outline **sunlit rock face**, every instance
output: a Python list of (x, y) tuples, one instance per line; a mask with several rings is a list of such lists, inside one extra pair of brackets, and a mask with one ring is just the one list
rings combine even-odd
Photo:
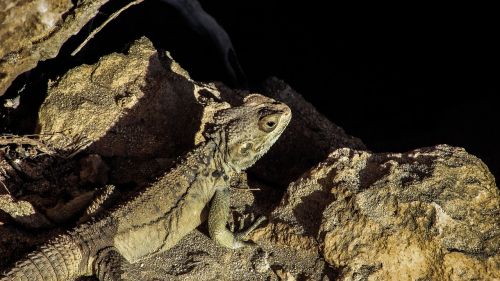
[[(338, 269), (340, 280), (432, 280), (495, 280), (500, 277), (500, 197), (493, 176), (481, 160), (467, 153), (464, 149), (441, 145), (434, 147), (420, 149), (405, 153), (373, 153), (348, 149), (339, 149), (330, 154), (328, 158), (289, 186), (288, 191), (273, 214), (274, 225), (267, 228), (269, 233), (260, 234), (296, 247), (301, 247), (300, 239), (289, 241), (283, 237), (307, 237), (316, 242), (322, 255), (329, 264)], [(276, 225), (280, 226), (280, 232), (275, 232)]]

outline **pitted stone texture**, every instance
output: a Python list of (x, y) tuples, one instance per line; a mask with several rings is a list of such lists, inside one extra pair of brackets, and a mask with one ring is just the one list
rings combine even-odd
[[(126, 182), (138, 179), (129, 170), (145, 175), (157, 174), (155, 170), (167, 169), (176, 157), (184, 153), (203, 140), (201, 133), (205, 125), (213, 120), (214, 113), (230, 105), (238, 105), (250, 91), (237, 92), (218, 83), (214, 84), (199, 83), (190, 79), (188, 73), (167, 54), (158, 52), (145, 37), (134, 43), (126, 55), (116, 53), (103, 57), (95, 65), (84, 65), (74, 68), (49, 86), (48, 95), (39, 112), (39, 132), (48, 136), (47, 142), (60, 150), (71, 150), (88, 143), (92, 143), (88, 151), (106, 157), (113, 157), (110, 164), (114, 167), (111, 177)], [(331, 150), (342, 147), (357, 149), (366, 148), (360, 140), (347, 134), (340, 128), (325, 118), (288, 85), (274, 77), (267, 82), (262, 93), (290, 105), (294, 116), (289, 127), (270, 152), (250, 172), (269, 183), (277, 184), (284, 188), (304, 172), (326, 157)], [(142, 160), (148, 161), (142, 165)]]
[[(498, 280), (500, 276), (500, 194), (493, 177), (483, 162), (460, 148), (441, 145), (434, 147), (421, 149), (406, 153), (373, 154), (365, 151), (358, 151), (345, 148), (334, 151), (328, 158), (290, 186), (278, 208), (273, 212), (271, 225), (262, 231), (259, 235), (287, 243), (280, 237), (308, 237), (313, 241), (317, 241), (319, 249), (327, 262), (339, 270), (340, 280), (449, 280)], [(274, 225), (288, 225), (279, 232), (272, 232)]]
[(0, 4), (0, 47), (0, 96), (2, 96), (17, 76), (32, 69), (41, 61), (56, 57), (64, 42), (79, 31), (84, 25), (98, 13), (100, 7), (109, 0), (85, 0), (81, 1), (59, 0), (31, 0), (27, 1), (9, 0), (2, 0)]
[(39, 132), (51, 146), (61, 150), (73, 150), (91, 144), (86, 151), (110, 158), (111, 178), (120, 182), (137, 181), (141, 178), (154, 176), (169, 169), (176, 157), (187, 152), (203, 139), (200, 133), (205, 123), (212, 120), (214, 111), (230, 106), (220, 100), (218, 91), (213, 86), (192, 81), (186, 72), (166, 53), (158, 53), (149, 40), (142, 38), (135, 42), (126, 55), (114, 53), (102, 58), (95, 65), (82, 65), (71, 70), (49, 86), (48, 95), (39, 112)]

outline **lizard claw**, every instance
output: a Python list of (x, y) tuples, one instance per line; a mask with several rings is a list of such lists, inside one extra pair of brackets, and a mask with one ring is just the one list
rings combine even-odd
[(236, 239), (240, 240), (241, 241), (247, 241), (249, 240), (248, 235), (263, 223), (263, 222), (268, 219), (264, 216), (260, 216), (257, 220), (254, 221), (252, 225), (245, 230), (243, 231), (241, 231), (235, 234)]

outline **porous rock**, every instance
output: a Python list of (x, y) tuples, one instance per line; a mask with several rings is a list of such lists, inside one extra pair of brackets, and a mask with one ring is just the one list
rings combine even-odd
[(187, 73), (166, 53), (158, 53), (149, 40), (142, 38), (131, 47), (127, 55), (115, 53), (102, 58), (95, 65), (82, 65), (71, 70), (60, 79), (51, 83), (48, 94), (39, 112), (38, 131), (50, 145), (60, 150), (82, 149), (89, 145), (87, 152), (107, 157), (111, 168), (112, 177), (122, 182), (137, 181), (142, 176), (153, 176), (168, 169), (174, 160), (191, 149), (204, 138), (201, 133), (204, 123), (211, 118), (214, 111), (229, 106), (225, 102), (214, 102), (219, 99), (217, 90), (208, 84), (204, 85), (192, 81)]
[[(500, 276), (500, 195), (493, 176), (481, 160), (467, 153), (464, 149), (441, 145), (434, 147), (420, 149), (405, 153), (373, 153), (345, 148), (332, 152), (329, 157), (290, 186), (280, 204), (272, 214), (272, 223), (258, 234), (299, 249), (304, 244), (297, 239), (290, 241), (282, 237), (302, 237), (302, 241), (314, 241), (326, 261), (338, 271), (339, 280), (498, 280)], [(279, 233), (274, 230), (277, 225), (281, 226)]]
[[(207, 272), (206, 276), (222, 276), (237, 269), (228, 280), (246, 279), (277, 278), (271, 273), (285, 267), (294, 276), (319, 280), (323, 278), (346, 280), (432, 280), (499, 279), (499, 192), (486, 166), (478, 159), (459, 148), (440, 146), (417, 150), (407, 153), (373, 153), (366, 151), (363, 144), (323, 117), (287, 85), (276, 79), (270, 79), (262, 93), (287, 103), (292, 108), (293, 120), (288, 129), (272, 149), (251, 171), (252, 178), (268, 184), (285, 186), (293, 180), (281, 202), (271, 215), (271, 222), (252, 236), (269, 254), (269, 266), (274, 271), (252, 272), (254, 266), (248, 257), (254, 257), (258, 250), (246, 249), (240, 254), (215, 247), (208, 251), (206, 236), (194, 231), (171, 252), (180, 251), (186, 258), (180, 271), (166, 268), (166, 274), (199, 280), (200, 272)], [(231, 90), (218, 83), (210, 84), (195, 82), (167, 53), (157, 52), (146, 38), (136, 41), (127, 54), (112, 54), (104, 57), (96, 64), (77, 67), (50, 85), (48, 95), (39, 113), (39, 129), (48, 144), (58, 150), (85, 149), (84, 153), (100, 155), (110, 168), (110, 181), (114, 183), (134, 181), (166, 171), (175, 158), (187, 151), (203, 139), (202, 131), (206, 123), (211, 121), (216, 111), (239, 102), (250, 92)], [(266, 204), (272, 196), (256, 194), (256, 201), (250, 193), (238, 202), (238, 210), (254, 211), (247, 206)], [(167, 253), (155, 262), (133, 265), (135, 271), (161, 272), (158, 268), (169, 266), (173, 261), (166, 262)], [(232, 267), (221, 271), (212, 271), (223, 252)], [(191, 245), (194, 237), (199, 237), (200, 241)], [(306, 171), (319, 162), (314, 169)]]
[(0, 5), (0, 94), (1, 97), (17, 76), (32, 69), (41, 61), (53, 58), (57, 55), (64, 42), (79, 31), (90, 19), (94, 18), (101, 6), (109, 0), (83, 0), (78, 2), (69, 0), (30, 0), (26, 1), (10, 0), (1, 0)]
[[(190, 150), (203, 139), (202, 132), (205, 124), (211, 122), (215, 111), (240, 103), (250, 92), (232, 90), (219, 83), (202, 83), (194, 81), (167, 53), (157, 51), (148, 39), (142, 38), (134, 43), (126, 55), (116, 53), (103, 57), (95, 65), (84, 65), (74, 68), (49, 86), (48, 95), (39, 112), (39, 133), (45, 136), (48, 143), (61, 150), (74, 149), (91, 143), (87, 152), (113, 158), (115, 179), (120, 178), (123, 182), (137, 180), (131, 170), (137, 170), (137, 174), (151, 175), (169, 168), (175, 158)], [(286, 103), (291, 107), (293, 114), (292, 122), (267, 156), (258, 162), (252, 172), (267, 182), (279, 184), (283, 187), (319, 161), (325, 158), (331, 150), (340, 147), (365, 148), (360, 140), (350, 136), (319, 113), (287, 84), (275, 78), (266, 83), (264, 94)], [(118, 170), (123, 171), (117, 177)]]

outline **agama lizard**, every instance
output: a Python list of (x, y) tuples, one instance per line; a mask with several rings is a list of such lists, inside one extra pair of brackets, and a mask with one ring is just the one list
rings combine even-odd
[(265, 154), (282, 133), (291, 119), (291, 110), (284, 104), (257, 94), (253, 94), (245, 97), (243, 105), (222, 110), (216, 115), (214, 124), (205, 127), (204, 135), (206, 140), (185, 156), (179, 164), (136, 197), (106, 214), (96, 217), (47, 243), (21, 261), (17, 262), (0, 281), (14, 280), (33, 281), (72, 280), (80, 276), (96, 275), (100, 280), (121, 280), (122, 266), (127, 263), (133, 263), (165, 251), (175, 245), (181, 238), (201, 224), (208, 217), (208, 227), (210, 236), (217, 244), (234, 249), (244, 246), (249, 243), (246, 236), (263, 221), (259, 218), (246, 230), (236, 234), (228, 230), (226, 225), (229, 214), (229, 183), (231, 178), (254, 164), (261, 156)]

